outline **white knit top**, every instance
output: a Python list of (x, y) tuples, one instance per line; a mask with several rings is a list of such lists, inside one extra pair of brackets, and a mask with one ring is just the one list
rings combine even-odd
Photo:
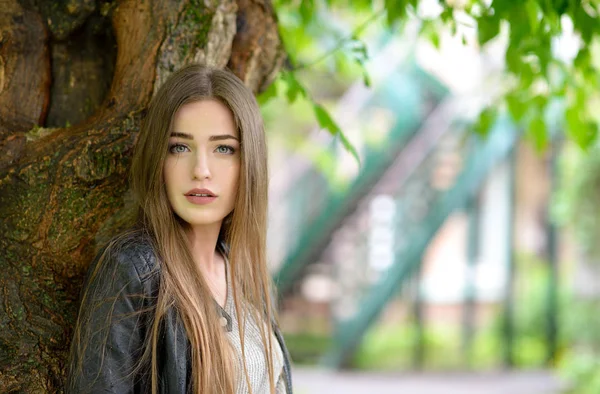
[[(245, 346), (246, 365), (253, 394), (265, 394), (270, 392), (270, 386), (268, 380), (268, 374), (265, 350), (261, 338), (259, 327), (249, 314), (246, 321), (244, 348)], [(229, 274), (227, 269), (227, 294), (224, 309), (228, 316), (223, 318), (223, 325), (228, 329), (227, 336), (234, 350), (236, 357), (236, 368), (237, 372), (236, 381), (236, 389), (235, 394), (246, 394), (250, 392), (248, 386), (244, 373), (242, 361), (242, 352), (239, 331), (239, 322), (236, 314)], [(274, 366), (273, 370), (275, 379), (276, 391), (277, 394), (286, 394), (285, 381), (283, 369), (284, 361), (281, 347), (273, 334), (271, 340), (273, 349), (272, 354)]]

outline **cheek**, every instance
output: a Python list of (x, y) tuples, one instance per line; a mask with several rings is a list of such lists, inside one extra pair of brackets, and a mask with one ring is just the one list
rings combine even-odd
[(239, 180), (240, 172), (239, 165), (234, 165), (229, 168), (227, 172), (227, 177), (228, 181), (227, 184), (232, 200), (235, 200), (238, 191), (239, 185)]
[(168, 191), (170, 188), (173, 180), (172, 177), (172, 172), (170, 166), (167, 164), (165, 164), (163, 168), (163, 179), (165, 186), (167, 189)]
[(178, 179), (178, 174), (181, 174), (181, 171), (178, 171), (178, 166), (173, 161), (169, 161), (164, 164), (163, 170), (163, 177), (165, 186), (169, 195), (175, 189), (178, 182), (180, 182)]
[(238, 163), (237, 165), (233, 166), (232, 167), (230, 176), (232, 187), (236, 189), (235, 190), (236, 192), (239, 184), (240, 176), (240, 167)]

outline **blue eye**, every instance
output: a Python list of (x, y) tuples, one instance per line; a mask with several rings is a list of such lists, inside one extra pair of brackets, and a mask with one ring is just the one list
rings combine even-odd
[(233, 154), (235, 153), (235, 149), (233, 147), (226, 145), (221, 145), (217, 147), (216, 151), (217, 153), (226, 154)]
[(186, 146), (182, 144), (181, 144), (176, 143), (169, 146), (169, 152), (174, 154), (185, 153), (185, 152), (190, 149)]

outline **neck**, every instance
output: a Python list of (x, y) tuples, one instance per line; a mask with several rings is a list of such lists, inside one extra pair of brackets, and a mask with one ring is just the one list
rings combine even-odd
[(196, 226), (190, 228), (187, 232), (190, 250), (195, 262), (199, 265), (203, 272), (212, 273), (218, 272), (221, 261), (216, 250), (221, 225), (221, 221), (210, 225)]

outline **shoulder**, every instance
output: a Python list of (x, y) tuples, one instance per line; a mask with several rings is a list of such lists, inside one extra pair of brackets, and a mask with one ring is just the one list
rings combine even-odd
[(116, 261), (121, 265), (130, 266), (135, 269), (139, 277), (143, 281), (156, 272), (159, 268), (157, 255), (153, 240), (150, 235), (140, 229), (132, 230), (120, 235), (115, 241), (115, 248), (114, 252)]
[[(159, 268), (157, 256), (152, 238), (146, 233), (138, 229), (133, 230), (129, 230), (115, 237), (99, 251), (93, 264), (90, 268), (90, 271), (105, 270), (111, 271), (114, 276), (138, 277), (141, 283), (153, 277)], [(103, 267), (95, 267), (101, 259)]]

